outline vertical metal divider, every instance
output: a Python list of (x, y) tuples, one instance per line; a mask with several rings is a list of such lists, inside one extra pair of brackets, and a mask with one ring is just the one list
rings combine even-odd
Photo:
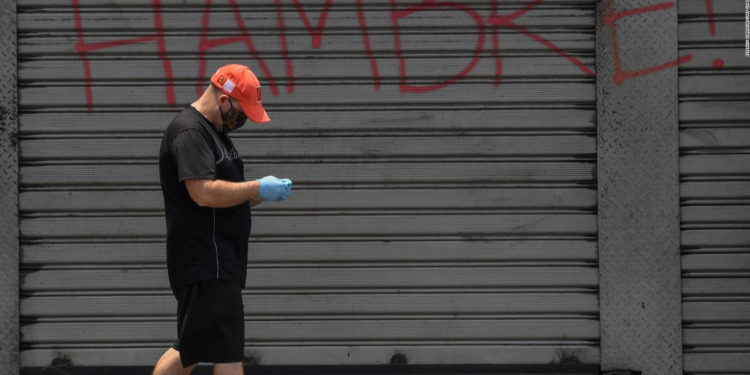
[(676, 67), (679, 63), (676, 3), (663, 3), (656, 6), (643, 0), (601, 0), (597, 8), (597, 159), (600, 292), (601, 372), (626, 371), (648, 375), (682, 374), (681, 296), (679, 202), (678, 73)]
[(17, 35), (16, 0), (0, 0), (0, 54), (0, 374), (15, 375), (19, 373), (19, 244), (18, 206), (18, 171), (17, 138), (18, 122), (17, 99)]

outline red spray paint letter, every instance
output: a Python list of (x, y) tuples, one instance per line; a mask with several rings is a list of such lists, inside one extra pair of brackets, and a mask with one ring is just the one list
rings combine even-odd
[[(312, 27), (311, 23), (306, 14), (299, 0), (292, 0), (293, 3), (305, 27), (312, 38), (311, 44), (314, 49), (320, 48), (322, 44), (322, 37), (326, 22), (331, 6), (333, 0), (326, 0), (322, 10), (316, 27)], [(294, 90), (294, 71), (292, 61), (289, 57), (288, 52), (288, 45), (286, 37), (286, 31), (283, 14), (281, 8), (281, 0), (275, 0), (277, 12), (277, 17), (280, 34), (282, 54), (286, 66), (287, 82), (287, 92), (292, 93)], [(369, 59), (374, 80), (375, 89), (379, 91), (380, 85), (379, 74), (377, 62), (372, 53), (367, 27), (365, 21), (362, 0), (356, 0), (357, 8), (357, 17), (361, 32), (366, 55)]]
[(312, 38), (312, 44), (314, 49), (320, 48), (322, 41), (322, 36), (328, 14), (331, 6), (332, 0), (326, 0), (318, 20), (317, 26), (313, 28), (299, 0), (292, 0), (300, 16), (302, 21)]
[[(532, 33), (526, 28), (515, 24), (514, 20), (542, 3), (545, 0), (534, 0), (519, 10), (508, 15), (500, 16), (496, 14), (495, 1), (493, 1), (493, 13), (489, 20), (494, 29), (500, 27), (505, 27), (517, 31), (542, 44), (559, 55), (565, 57), (579, 68), (583, 72), (589, 75), (594, 75), (594, 72), (587, 67), (577, 58), (568, 54), (546, 39), (536, 34)], [(496, 75), (499, 76), (502, 68), (500, 59), (495, 52), (497, 60), (496, 69)], [(497, 52), (497, 36), (494, 32), (494, 48)], [(499, 78), (496, 78), (496, 85), (499, 85)]]
[[(484, 22), (478, 13), (469, 7), (463, 4), (454, 2), (435, 2), (432, 0), (425, 0), (404, 10), (396, 11), (396, 0), (391, 0), (391, 15), (394, 32), (394, 39), (395, 53), (399, 60), (400, 89), (401, 93), (409, 92), (418, 93), (423, 93), (437, 90), (449, 84), (454, 83), (471, 72), (479, 62), (481, 52), (483, 48), (485, 38), (484, 27)], [(473, 58), (469, 64), (460, 72), (454, 76), (440, 83), (427, 86), (417, 86), (406, 84), (406, 71), (405, 60), (402, 55), (401, 51), (400, 36), (398, 25), (399, 20), (419, 11), (432, 10), (441, 8), (451, 8), (466, 12), (474, 21), (477, 27), (477, 33), (478, 37), (477, 44), (472, 54)]]
[(91, 70), (90, 63), (86, 55), (88, 52), (108, 48), (124, 45), (151, 42), (156, 42), (160, 60), (162, 60), (166, 82), (166, 96), (168, 104), (172, 105), (176, 104), (174, 89), (174, 80), (172, 70), (171, 63), (167, 56), (164, 35), (164, 31), (161, 13), (160, 0), (152, 0), (152, 5), (154, 9), (154, 25), (155, 33), (154, 35), (87, 44), (84, 40), (83, 34), (82, 23), (79, 6), (79, 0), (72, 0), (73, 6), (75, 25), (78, 41), (75, 47), (84, 65), (85, 85), (87, 106), (89, 111), (93, 111), (93, 97), (91, 85)]
[(380, 83), (379, 72), (376, 60), (373, 55), (370, 43), (369, 36), (365, 20), (362, 0), (356, 0), (357, 6), (357, 12), (359, 25), (362, 33), (365, 52), (370, 62), (371, 68), (372, 73), (374, 81), (374, 86), (375, 90), (380, 90)]
[[(716, 30), (715, 26), (714, 13), (713, 9), (712, 0), (705, 0), (706, 7), (709, 20), (709, 27), (711, 35), (716, 35)], [(715, 68), (722, 68), (724, 65), (724, 60), (719, 58), (714, 60), (712, 64)]]
[(235, 20), (235, 22), (240, 32), (238, 36), (208, 40), (206, 36), (208, 31), (212, 0), (206, 0), (205, 10), (204, 10), (199, 47), (199, 54), (200, 65), (196, 90), (198, 95), (202, 95), (205, 77), (206, 65), (205, 52), (218, 46), (239, 42), (244, 42), (253, 58), (257, 61), (268, 80), (270, 85), (272, 94), (276, 96), (280, 93), (272, 74), (264, 61), (260, 56), (252, 43), (252, 39), (245, 27), (236, 0), (229, 0)]
[[(322, 36), (328, 14), (331, 6), (332, 0), (326, 0), (316, 27), (313, 28), (302, 6), (298, 0), (292, 0), (300, 16), (302, 21), (312, 38), (312, 46), (316, 49), (322, 45)], [(294, 73), (292, 61), (288, 55), (288, 45), (286, 37), (286, 31), (283, 14), (281, 8), (281, 0), (275, 0), (277, 15), (277, 20), (280, 33), (282, 56), (285, 62), (287, 79), (287, 93), (294, 93)]]
[(283, 15), (281, 9), (281, 0), (275, 0), (276, 7), (277, 11), (277, 20), (280, 33), (281, 47), (282, 58), (285, 62), (287, 81), (287, 93), (294, 93), (294, 74), (292, 61), (288, 55), (288, 45), (286, 37), (286, 30)]
[(611, 12), (611, 0), (606, 0), (604, 15), (604, 23), (611, 28), (614, 54), (615, 74), (614, 80), (618, 85), (630, 79), (649, 74), (673, 67), (691, 60), (693, 55), (688, 54), (666, 63), (651, 67), (634, 71), (622, 71), (620, 54), (616, 31), (616, 20), (623, 18), (633, 16), (649, 12), (672, 8), (675, 4), (671, 2), (617, 12)]

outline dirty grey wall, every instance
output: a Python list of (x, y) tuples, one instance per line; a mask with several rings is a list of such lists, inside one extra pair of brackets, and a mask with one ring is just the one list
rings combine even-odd
[(17, 59), (16, 36), (16, 0), (1, 0), (0, 5), (0, 55), (0, 373), (12, 375), (18, 374), (19, 356), (19, 266), (18, 223), (18, 190), (17, 121)]
[(718, 1), (708, 2), (695, 0), (680, 2), (680, 55), (690, 56), (691, 60), (679, 66), (681, 211), (683, 299), (684, 362), (686, 374), (704, 374), (711, 373), (744, 374), (750, 372), (750, 205), (750, 58), (744, 56), (745, 27), (744, 2)]
[(163, 129), (182, 106), (191, 102), (206, 84), (197, 77), (211, 74), (221, 63), (240, 62), (250, 65), (264, 83), (264, 101), (273, 123), (247, 126), (233, 136), (251, 177), (273, 175), (293, 178), (296, 191), (284, 203), (265, 203), (254, 209), (247, 290), (243, 294), (246, 311), (247, 356), (263, 364), (382, 364), (395, 358), (418, 364), (475, 363), (512, 364), (599, 363), (599, 345), (595, 154), (594, 1), (420, 3), (370, 1), (303, 2), (283, 1), (212, 2), (198, 1), (114, 1), (103, 7), (94, 1), (28, 0), (19, 3), (20, 160), (22, 365), (152, 365), (175, 337), (175, 304), (166, 281), (163, 209), (157, 174), (157, 151)]
[(660, 9), (646, 8), (654, 3), (640, 0), (622, 1), (603, 0), (598, 7), (599, 19), (597, 37), (597, 121), (598, 217), (600, 282), (601, 371), (630, 370), (650, 374), (682, 374), (681, 295), (679, 232), (679, 188), (677, 69), (652, 69), (677, 60), (677, 10), (673, 3)]

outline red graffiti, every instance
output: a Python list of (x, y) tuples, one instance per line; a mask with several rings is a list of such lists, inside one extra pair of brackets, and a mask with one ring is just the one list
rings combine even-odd
[(276, 7), (277, 11), (277, 20), (280, 32), (280, 36), (282, 53), (282, 57), (285, 62), (286, 73), (287, 77), (287, 93), (294, 93), (294, 78), (293, 67), (292, 62), (288, 55), (288, 51), (284, 20), (281, 9), (281, 0), (275, 0)]
[(670, 68), (689, 61), (692, 59), (692, 55), (683, 55), (674, 60), (655, 66), (633, 71), (622, 71), (620, 52), (616, 31), (616, 21), (623, 18), (634, 16), (645, 13), (672, 8), (674, 5), (673, 1), (624, 11), (616, 12), (611, 12), (611, 4), (612, 0), (606, 0), (604, 20), (603, 18), (604, 23), (611, 28), (614, 55), (615, 75), (614, 80), (618, 85), (630, 79), (653, 73)]
[(300, 16), (302, 21), (312, 38), (312, 44), (314, 49), (320, 48), (322, 41), (322, 36), (328, 14), (331, 6), (332, 0), (326, 0), (318, 21), (317, 27), (313, 28), (299, 0), (291, 0), (294, 4)]
[[(449, 2), (434, 2), (431, 0), (427, 0), (401, 11), (396, 11), (396, 0), (391, 0), (391, 16), (393, 24), (395, 49), (396, 55), (399, 60), (400, 88), (401, 93), (409, 92), (420, 93), (433, 91), (455, 82), (472, 71), (479, 61), (480, 56), (484, 43), (484, 24), (481, 17), (473, 10), (467, 6), (459, 3)], [(472, 54), (473, 58), (469, 64), (458, 74), (440, 83), (427, 86), (414, 86), (406, 83), (406, 70), (405, 61), (401, 53), (400, 35), (398, 27), (398, 20), (419, 11), (430, 10), (439, 8), (451, 8), (464, 11), (471, 16), (476, 24), (478, 31), (478, 37), (477, 44)]]
[[(716, 31), (714, 17), (713, 5), (711, 0), (705, 0), (706, 7), (709, 20), (709, 28), (711, 35), (716, 35)], [(725, 65), (723, 59), (715, 59), (712, 64), (716, 68), (721, 68)]]
[[(500, 16), (496, 14), (495, 2), (493, 0), (493, 14), (489, 19), (490, 24), (496, 27), (505, 27), (517, 31), (542, 44), (559, 55), (564, 57), (573, 63), (584, 73), (590, 75), (594, 75), (594, 72), (584, 65), (580, 60), (573, 56), (570, 56), (555, 45), (537, 34), (532, 33), (526, 28), (515, 24), (514, 20), (523, 15), (530, 10), (541, 4), (545, 0), (534, 0), (519, 10), (508, 15)], [(498, 71), (501, 70), (501, 63), (498, 62)], [(495, 83), (499, 85), (499, 81)], [(496, 38), (494, 43), (497, 43)]]
[[(455, 1), (425, 0), (400, 9), (397, 0), (390, 0), (390, 12), (393, 34), (393, 51), (398, 61), (399, 87), (401, 93), (424, 93), (434, 91), (456, 82), (470, 74), (478, 66), (484, 46), (487, 28), (492, 35), (491, 55), (495, 64), (495, 86), (501, 85), (503, 70), (498, 30), (505, 29), (519, 33), (537, 42), (556, 54), (566, 59), (587, 75), (594, 75), (593, 71), (586, 66), (577, 58), (567, 53), (545, 38), (516, 23), (518, 19), (539, 6), (545, 0), (531, 0), (520, 9), (505, 15), (497, 14), (498, 0), (492, 0), (492, 11), (488, 18), (484, 18), (469, 5)], [(459, 73), (433, 84), (417, 85), (407, 83), (407, 56), (402, 52), (401, 25), (406, 18), (420, 12), (437, 10), (449, 9), (465, 13), (474, 22), (477, 40), (468, 63)], [(75, 47), (83, 64), (85, 76), (86, 99), (89, 111), (93, 108), (91, 65), (87, 55), (91, 51), (130, 44), (156, 42), (158, 54), (163, 64), (166, 87), (167, 102), (172, 105), (176, 103), (174, 89), (174, 79), (165, 41), (160, 0), (152, 0), (154, 19), (154, 31), (152, 35), (93, 43), (85, 43), (79, 1), (72, 0), (78, 42)], [(208, 38), (213, 0), (205, 0), (199, 42), (197, 48), (199, 64), (196, 89), (198, 95), (202, 94), (206, 73), (206, 52), (214, 48), (233, 43), (244, 43), (249, 53), (259, 66), (274, 95), (279, 95), (279, 89), (272, 73), (253, 43), (253, 38), (245, 26), (237, 0), (228, 0), (236, 25), (237, 35), (212, 39)], [(690, 60), (692, 55), (682, 56), (675, 60), (655, 66), (633, 71), (623, 71), (615, 24), (624, 18), (674, 7), (674, 3), (670, 2), (618, 12), (611, 12), (611, 0), (606, 0), (603, 23), (611, 28), (616, 73), (614, 79), (617, 85), (633, 78), (667, 69)], [(316, 25), (311, 21), (300, 0), (289, 0), (311, 39), (312, 49), (320, 49), (327, 21), (333, 6), (333, 0), (324, 0)], [(285, 66), (287, 92), (293, 93), (295, 85), (293, 59), (290, 58), (282, 0), (275, 0), (281, 53)], [(362, 38), (364, 53), (369, 61), (375, 91), (380, 89), (380, 76), (377, 59), (373, 53), (362, 0), (355, 0), (357, 20)], [(711, 0), (706, 0), (712, 34), (715, 30)]]
[[(322, 36), (325, 26), (326, 20), (333, 0), (326, 0), (320, 15), (317, 26), (313, 28), (299, 0), (292, 0), (293, 3), (305, 27), (312, 38), (311, 44), (314, 49), (318, 49), (322, 44)], [(283, 16), (281, 10), (281, 0), (275, 0), (277, 8), (277, 18), (280, 32), (282, 47), (282, 57), (285, 61), (287, 77), (287, 93), (294, 93), (294, 74), (292, 61), (288, 56), (288, 49)]]
[(365, 49), (365, 53), (369, 60), (374, 81), (374, 86), (375, 90), (380, 90), (380, 81), (378, 68), (376, 59), (373, 55), (371, 47), (368, 33), (364, 15), (363, 6), (362, 0), (356, 0), (357, 6), (358, 21), (361, 31), (364, 45)]
[[(320, 15), (317, 26), (313, 28), (302, 6), (298, 0), (292, 0), (301, 19), (312, 39), (311, 44), (314, 49), (320, 48), (322, 44), (322, 37), (327, 17), (333, 0), (326, 0)], [(288, 54), (288, 46), (286, 36), (286, 29), (283, 14), (281, 10), (281, 0), (275, 0), (277, 12), (277, 20), (280, 33), (282, 57), (285, 61), (287, 80), (287, 92), (294, 93), (294, 75), (293, 64)], [(374, 80), (375, 89), (379, 91), (380, 85), (379, 73), (376, 59), (373, 56), (364, 15), (362, 0), (357, 0), (357, 17), (361, 32), (366, 55), (370, 61), (371, 69)]]
[(232, 37), (220, 38), (212, 40), (206, 38), (209, 26), (209, 20), (211, 12), (212, 0), (206, 0), (205, 10), (204, 10), (199, 47), (199, 60), (200, 66), (198, 76), (198, 83), (196, 89), (198, 95), (202, 94), (205, 77), (206, 63), (205, 52), (211, 49), (222, 45), (240, 42), (244, 42), (253, 58), (257, 61), (268, 80), (273, 94), (278, 95), (279, 91), (272, 75), (265, 62), (258, 53), (254, 46), (250, 35), (245, 28), (236, 0), (229, 0), (232, 10), (240, 35)]
[(166, 52), (166, 46), (161, 11), (160, 0), (152, 0), (152, 4), (154, 11), (154, 24), (155, 34), (150, 36), (136, 37), (128, 39), (122, 39), (96, 43), (85, 43), (83, 35), (83, 30), (79, 4), (79, 0), (73, 0), (73, 7), (76, 33), (78, 41), (75, 48), (78, 53), (80, 58), (84, 65), (85, 87), (87, 107), (89, 111), (93, 111), (93, 101), (91, 69), (90, 63), (87, 57), (87, 53), (92, 51), (131, 44), (151, 42), (156, 41), (159, 57), (162, 61), (166, 82), (166, 94), (167, 102), (171, 105), (176, 104), (174, 89), (174, 82), (171, 64)]
[(705, 0), (706, 7), (709, 20), (709, 28), (712, 35), (715, 35), (716, 31), (715, 27), (714, 16), (712, 1), (710, 0)]

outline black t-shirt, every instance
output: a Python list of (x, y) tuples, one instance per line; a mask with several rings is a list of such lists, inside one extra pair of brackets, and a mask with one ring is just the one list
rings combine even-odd
[(219, 131), (195, 108), (188, 106), (175, 117), (165, 131), (161, 144), (159, 161), (160, 179), (165, 205), (167, 232), (167, 260), (170, 288), (175, 288), (199, 281), (211, 279), (221, 279), (238, 283), (244, 288), (247, 270), (248, 241), (251, 228), (251, 217), (249, 201), (230, 208), (214, 208), (198, 206), (191, 198), (184, 183), (186, 179), (216, 179), (230, 181), (245, 181), (243, 163), (230, 139)]

